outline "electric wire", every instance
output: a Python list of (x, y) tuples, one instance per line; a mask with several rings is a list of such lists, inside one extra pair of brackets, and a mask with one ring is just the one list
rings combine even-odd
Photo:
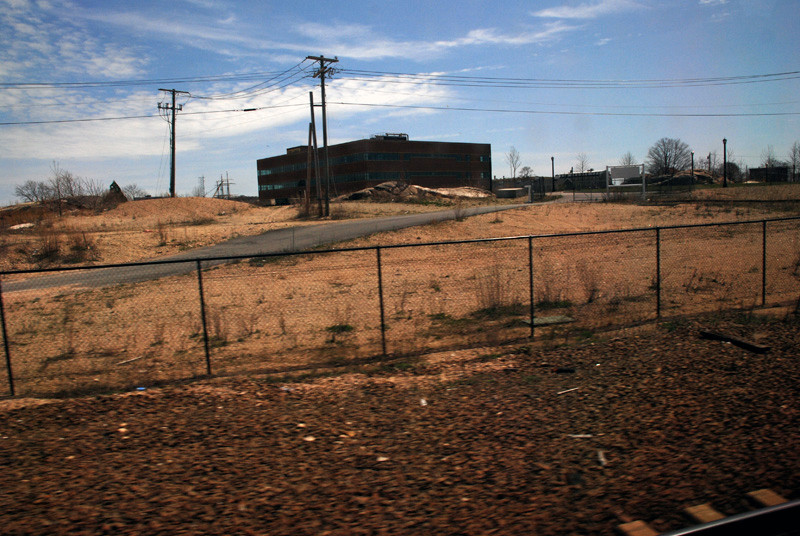
[[(31, 125), (50, 124), (73, 123), (109, 121), (162, 117), (162, 114), (150, 114), (148, 115), (90, 118), (54, 120), (32, 121), (8, 122), (0, 122), (0, 126), (14, 126)], [(209, 110), (205, 111), (186, 112), (182, 112), (180, 116), (200, 115), (242, 112), (249, 112), (277, 108), (304, 106), (308, 104), (286, 104), (284, 105), (273, 105), (242, 109)]]
[(369, 81), (379, 77), (381, 82), (414, 84), (423, 83), (430, 84), (469, 87), (514, 88), (602, 89), (625, 88), (655, 88), (700, 87), (740, 84), (762, 83), (796, 79), (800, 78), (800, 71), (790, 71), (775, 73), (721, 77), (674, 79), (558, 79), (503, 77), (483, 77), (429, 73), (405, 73), (361, 70), (341, 68), (340, 72), (351, 75), (350, 80)]
[(499, 113), (511, 113), (545, 115), (602, 116), (643, 117), (755, 117), (790, 116), (800, 115), (800, 112), (775, 112), (753, 113), (646, 113), (624, 112), (589, 112), (567, 111), (488, 108), (473, 108), (450, 106), (433, 106), (365, 103), (349, 102), (338, 102), (328, 101), (328, 105), (335, 105), (388, 108), (448, 111), (482, 112)]
[[(244, 89), (231, 92), (207, 96), (196, 95), (192, 95), (193, 98), (212, 100), (242, 98), (255, 94), (259, 94), (257, 88), (265, 89), (273, 86), (262, 87), (269, 83), (298, 69), (307, 59), (304, 59), (292, 67), (271, 77), (264, 81)], [(295, 72), (285, 78), (277, 82), (279, 83), (294, 76), (299, 73)], [(300, 73), (306, 73), (308, 68), (299, 69)]]
[(186, 84), (216, 82), (247, 81), (260, 80), (264, 78), (283, 74), (279, 72), (274, 72), (269, 71), (265, 72), (246, 73), (230, 75), (216, 75), (192, 77), (153, 79), (141, 79), (106, 81), (72, 82), (0, 82), (0, 89), (40, 89), (63, 88), (91, 88), (136, 86), (160, 84)]

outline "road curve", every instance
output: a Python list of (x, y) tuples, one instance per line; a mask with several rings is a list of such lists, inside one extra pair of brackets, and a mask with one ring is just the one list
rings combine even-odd
[[(188, 273), (196, 269), (196, 261), (224, 257), (253, 256), (274, 253), (307, 251), (319, 246), (352, 239), (379, 232), (389, 231), (454, 219), (457, 215), (456, 209), (434, 212), (327, 223), (269, 231), (263, 234), (235, 238), (218, 244), (155, 260), (150, 263), (145, 262), (132, 265), (55, 272), (51, 274), (20, 281), (2, 282), (3, 293), (58, 287), (101, 287), (118, 284), (139, 282)], [(518, 208), (524, 205), (477, 206), (460, 210), (464, 217)], [(219, 264), (225, 261), (207, 261), (202, 265)]]

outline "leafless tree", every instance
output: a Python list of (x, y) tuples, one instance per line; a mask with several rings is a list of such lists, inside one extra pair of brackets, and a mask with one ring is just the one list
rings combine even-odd
[(588, 156), (583, 151), (577, 155), (577, 162), (576, 169), (578, 173), (582, 173), (588, 171)]
[(762, 151), (761, 158), (761, 163), (762, 167), (774, 167), (779, 166), (786, 165), (786, 163), (779, 160), (776, 155), (773, 146), (769, 145), (767, 148)]
[(30, 202), (42, 202), (50, 199), (52, 194), (49, 187), (45, 182), (29, 180), (21, 185), (15, 186), (15, 195), (22, 200)]
[(511, 178), (515, 178), (517, 170), (520, 164), (520, 157), (519, 153), (514, 146), (511, 146), (509, 152), (505, 155), (511, 171)]
[(627, 151), (620, 159), (619, 164), (625, 166), (632, 165), (636, 165), (637, 163), (635, 158), (630, 151)]
[(519, 177), (524, 178), (528, 178), (533, 177), (534, 173), (533, 169), (529, 166), (523, 166), (519, 171)]
[(691, 164), (691, 151), (688, 145), (679, 139), (671, 138), (661, 138), (649, 149), (646, 164), (647, 171), (654, 175), (664, 175), (673, 173), (677, 171), (689, 168)]
[(94, 197), (101, 197), (107, 190), (103, 184), (99, 181), (94, 179), (83, 179), (82, 182), (83, 189), (86, 195)]
[(122, 187), (122, 191), (129, 200), (133, 200), (136, 198), (146, 197), (146, 192), (134, 183)]
[(795, 141), (791, 147), (788, 156), (788, 161), (792, 168), (792, 180), (794, 181), (798, 166), (800, 166), (800, 141)]

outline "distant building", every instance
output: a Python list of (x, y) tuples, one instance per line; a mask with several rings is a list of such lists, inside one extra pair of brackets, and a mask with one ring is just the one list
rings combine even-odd
[[(420, 141), (409, 141), (407, 134), (385, 134), (366, 139), (328, 146), (330, 173), (330, 196), (334, 197), (389, 181), (404, 181), (415, 185), (433, 188), (471, 186), (491, 190), (491, 144)], [(304, 197), (308, 173), (308, 146), (288, 148), (286, 154), (257, 160), (259, 200), (272, 204), (285, 204)], [(311, 197), (315, 198), (317, 188), (313, 173), (314, 167), (312, 156), (310, 191)], [(324, 151), (319, 147), (320, 176), (324, 177)]]
[(770, 166), (772, 167), (750, 168), (750, 180), (762, 182), (790, 182), (791, 176), (791, 169), (787, 166)]

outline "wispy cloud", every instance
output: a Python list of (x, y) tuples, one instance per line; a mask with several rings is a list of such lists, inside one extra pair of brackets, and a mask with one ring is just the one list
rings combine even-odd
[(6, 78), (17, 78), (37, 69), (48, 71), (55, 79), (59, 74), (80, 72), (97, 77), (126, 77), (142, 73), (147, 59), (136, 51), (125, 47), (101, 43), (86, 26), (58, 16), (68, 6), (46, 2), (32, 3), (22, 0), (0, 0), (4, 8), (0, 17), (0, 72)]
[(537, 28), (527, 28), (513, 33), (501, 31), (494, 28), (483, 28), (471, 30), (463, 36), (445, 40), (429, 41), (401, 41), (375, 34), (369, 27), (350, 24), (333, 25), (301, 24), (296, 29), (301, 36), (315, 41), (314, 47), (323, 47), (327, 50), (334, 50), (337, 55), (357, 59), (413, 58), (422, 59), (438, 55), (454, 49), (486, 45), (507, 46), (520, 46), (545, 43), (556, 40), (563, 34), (575, 28), (558, 20)]
[(700, 5), (723, 5), (728, 3), (728, 0), (699, 0)]
[(220, 31), (220, 26), (229, 25), (233, 19), (227, 15), (225, 19), (198, 18), (190, 22), (161, 19), (133, 11), (115, 12), (85, 10), (79, 15), (93, 21), (122, 28), (135, 28), (140, 32), (147, 32), (159, 38), (179, 42), (184, 45), (233, 57), (259, 55), (266, 52), (275, 55), (294, 53), (302, 55), (319, 50), (327, 50), (331, 54), (352, 59), (373, 60), (391, 58), (412, 58), (423, 59), (442, 54), (454, 49), (485, 45), (516, 46), (545, 43), (556, 40), (563, 34), (575, 28), (562, 21), (547, 22), (536, 27), (528, 27), (512, 32), (489, 28), (474, 29), (461, 36), (440, 40), (402, 40), (378, 33), (372, 27), (360, 24), (331, 22), (327, 23), (303, 22), (287, 26), (287, 31), (279, 40), (265, 39), (260, 28), (240, 24), (237, 32)]
[(640, 9), (643, 7), (640, 3), (633, 0), (601, 0), (597, 2), (586, 3), (575, 6), (563, 6), (545, 9), (532, 13), (535, 17), (565, 19), (592, 19), (607, 15)]

